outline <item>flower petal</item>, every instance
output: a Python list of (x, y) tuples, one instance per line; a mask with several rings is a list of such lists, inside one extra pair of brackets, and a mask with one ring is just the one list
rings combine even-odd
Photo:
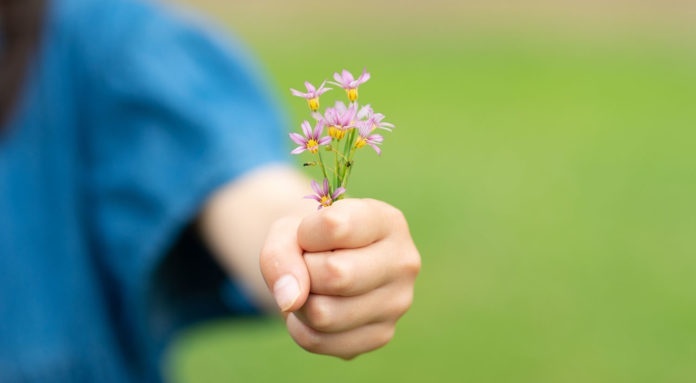
[(337, 197), (345, 193), (346, 189), (343, 187), (338, 187), (333, 193), (331, 196), (331, 198), (335, 200)]
[(302, 198), (309, 199), (313, 199), (318, 202), (321, 202), (320, 196), (319, 198), (317, 195), (307, 195)]
[(315, 180), (311, 180), (311, 187), (312, 189), (317, 195), (321, 195), (321, 190), (319, 185)]
[(358, 79), (358, 82), (361, 84), (367, 82), (370, 78), (370, 72), (369, 74), (366, 70), (366, 68), (364, 68), (363, 72)]
[(333, 139), (329, 136), (324, 136), (318, 140), (318, 145), (325, 145), (329, 144), (332, 140)]
[(323, 185), (323, 191), (322, 195), (326, 196), (329, 195), (329, 182), (327, 178), (324, 178)]
[(329, 88), (325, 87), (326, 81), (323, 81), (319, 88), (318, 88), (315, 93), (317, 97), (318, 96), (332, 89), (333, 88)]
[(308, 92), (312, 94), (315, 93), (316, 89), (310, 82), (306, 81), (304, 82), (306, 89), (307, 87)]
[(370, 105), (371, 104), (365, 104), (357, 113), (357, 118), (362, 120), (368, 118), (373, 115), (373, 110)]
[(306, 120), (302, 122), (301, 126), (305, 137), (311, 137), (312, 131), (311, 124)]
[(388, 131), (392, 131), (395, 127), (395, 125), (387, 122), (382, 122), (377, 126), (380, 128)]
[(289, 136), (291, 140), (299, 145), (305, 145), (306, 143), (306, 138), (301, 135), (297, 133), (289, 133)]
[(291, 93), (295, 96), (306, 98), (307, 96), (307, 94), (299, 91), (295, 89), (290, 88)]
[(342, 74), (342, 76), (344, 84), (347, 83), (354, 81), (354, 77), (353, 77), (352, 73), (351, 73), (345, 69), (343, 69)]

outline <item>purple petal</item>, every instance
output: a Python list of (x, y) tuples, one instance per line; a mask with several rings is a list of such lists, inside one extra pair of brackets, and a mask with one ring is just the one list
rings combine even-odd
[(308, 93), (313, 93), (317, 90), (316, 89), (312, 84), (307, 81), (304, 82), (306, 89), (307, 87)]
[(325, 136), (321, 138), (320, 138), (318, 142), (318, 145), (326, 145), (330, 143), (332, 139), (330, 136)]
[(366, 70), (366, 68), (364, 68), (363, 72), (358, 79), (359, 84), (360, 83), (364, 83), (367, 82), (370, 78), (370, 72), (369, 74)]
[(316, 194), (318, 195), (322, 195), (321, 192), (320, 186), (319, 185), (315, 180), (311, 180), (311, 187)]
[(359, 124), (358, 125), (359, 134), (364, 137), (366, 137), (370, 134), (373, 129), (372, 128), (372, 124), (368, 121), (366, 121)]
[(307, 137), (311, 137), (312, 130), (309, 122), (305, 120), (306, 121), (303, 121), (301, 125), (302, 127), (303, 132), (306, 138)]
[(331, 196), (334, 200), (339, 196), (345, 193), (346, 189), (343, 187), (338, 187)]
[(370, 146), (375, 150), (378, 155), (381, 155), (381, 149), (376, 145), (370, 142), (367, 142), (369, 146)]
[(364, 106), (357, 112), (357, 118), (359, 119), (363, 119), (368, 118), (373, 115), (373, 110), (370, 105), (371, 104), (368, 104)]
[(392, 131), (395, 126), (396, 125), (387, 122), (383, 122), (379, 124), (378, 127), (388, 131)]
[(306, 143), (306, 138), (297, 133), (290, 133), (289, 136), (291, 139), (293, 141), (299, 145), (305, 145)]
[(326, 81), (324, 81), (320, 86), (316, 92), (316, 96), (318, 96), (332, 89), (333, 88), (327, 88), (325, 87)]
[(300, 146), (295, 149), (291, 151), (291, 154), (299, 154), (305, 151), (307, 149), (303, 146)]
[(345, 113), (345, 111), (349, 108), (347, 107), (346, 107), (345, 103), (339, 100), (335, 102), (335, 109), (337, 113)]
[(327, 178), (324, 178), (323, 185), (323, 193), (320, 195), (325, 195), (323, 196), (329, 195), (329, 182)]
[(345, 69), (343, 69), (342, 74), (342, 75), (344, 82), (345, 83), (354, 81), (354, 77), (353, 77), (352, 73), (351, 73)]
[(328, 107), (325, 112), (324, 117), (322, 120), (325, 124), (326, 125), (332, 125), (333, 123), (336, 119), (336, 111), (334, 108)]
[(296, 96), (306, 98), (307, 96), (308, 95), (297, 90), (291, 88), (290, 90), (293, 95)]
[(317, 140), (322, 133), (324, 128), (324, 125), (322, 121), (318, 121), (312, 133), (312, 135), (311, 137)]

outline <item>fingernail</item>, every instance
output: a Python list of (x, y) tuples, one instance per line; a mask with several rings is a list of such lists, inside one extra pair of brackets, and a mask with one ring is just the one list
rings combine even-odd
[(300, 295), (300, 290), (298, 282), (292, 275), (284, 275), (275, 282), (273, 292), (274, 297), (278, 305), (282, 311), (287, 311), (293, 305)]

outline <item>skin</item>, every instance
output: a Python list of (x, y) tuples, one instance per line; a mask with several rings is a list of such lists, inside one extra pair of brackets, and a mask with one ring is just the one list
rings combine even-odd
[[(370, 199), (347, 199), (336, 202), (330, 207), (318, 210), (314, 201), (299, 198), (310, 193), (308, 180), (297, 171), (286, 167), (268, 167), (252, 173), (222, 188), (207, 201), (200, 218), (201, 233), (223, 266), (231, 275), (244, 283), (251, 294), (262, 306), (281, 313), (291, 336), (300, 346), (311, 352), (349, 359), (387, 344), (392, 339), (397, 321), (411, 307), (415, 280), (420, 269), (420, 256), (412, 240), (405, 218), (399, 210), (383, 202)], [(243, 220), (238, 217), (255, 217)]]

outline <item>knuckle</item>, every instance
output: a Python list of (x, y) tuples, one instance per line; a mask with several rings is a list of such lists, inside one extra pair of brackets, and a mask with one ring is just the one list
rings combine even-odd
[(323, 344), (321, 334), (307, 327), (305, 327), (298, 331), (290, 333), (293, 339), (299, 346), (307, 351), (314, 353), (317, 353), (321, 350), (322, 342)]
[(415, 248), (413, 250), (408, 252), (401, 257), (401, 262), (400, 267), (403, 274), (412, 278), (415, 278), (420, 272), (422, 265), (421, 257)]
[(403, 293), (398, 294), (393, 303), (393, 316), (397, 319), (401, 317), (409, 310), (413, 303), (414, 294), (412, 289), (409, 289)]
[(373, 200), (372, 203), (377, 203), (381, 205), (383, 209), (382, 208), (383, 213), (388, 220), (393, 224), (397, 224), (403, 226), (407, 226), (407, 221), (405, 216), (401, 210), (392, 205), (379, 201)]
[(386, 206), (388, 206), (387, 211), (387, 213), (393, 222), (397, 222), (401, 224), (406, 224), (407, 221), (405, 216), (403, 212), (399, 209), (393, 206), (389, 205)]
[(393, 338), (395, 334), (395, 325), (389, 325), (377, 333), (373, 339), (374, 341), (374, 349), (382, 347), (389, 343)]
[(307, 302), (304, 308), (306, 320), (308, 321), (308, 325), (312, 328), (319, 331), (326, 331), (332, 328), (335, 324), (332, 307), (327, 302), (317, 297), (312, 297)]
[(343, 241), (347, 239), (350, 234), (350, 217), (344, 212), (337, 209), (326, 209), (324, 213), (321, 217), (321, 224), (325, 231), (326, 235), (336, 241)]
[(348, 264), (339, 257), (331, 256), (327, 256), (325, 262), (326, 279), (325, 283), (330, 291), (336, 293), (347, 293), (353, 288), (354, 282), (353, 274)]
[[(260, 254), (260, 258), (265, 259), (270, 259), (281, 256), (287, 249), (284, 246), (282, 242), (273, 240), (266, 240), (263, 244), (261, 248)], [(269, 233), (272, 233), (282, 231), (283, 228), (288, 227), (291, 223), (289, 219), (285, 218), (281, 218), (272, 223), (269, 228)]]
[(275, 258), (279, 256), (282, 252), (281, 246), (277, 242), (271, 241), (266, 243), (265, 243), (261, 249), (259, 256), (261, 260), (265, 260)]

